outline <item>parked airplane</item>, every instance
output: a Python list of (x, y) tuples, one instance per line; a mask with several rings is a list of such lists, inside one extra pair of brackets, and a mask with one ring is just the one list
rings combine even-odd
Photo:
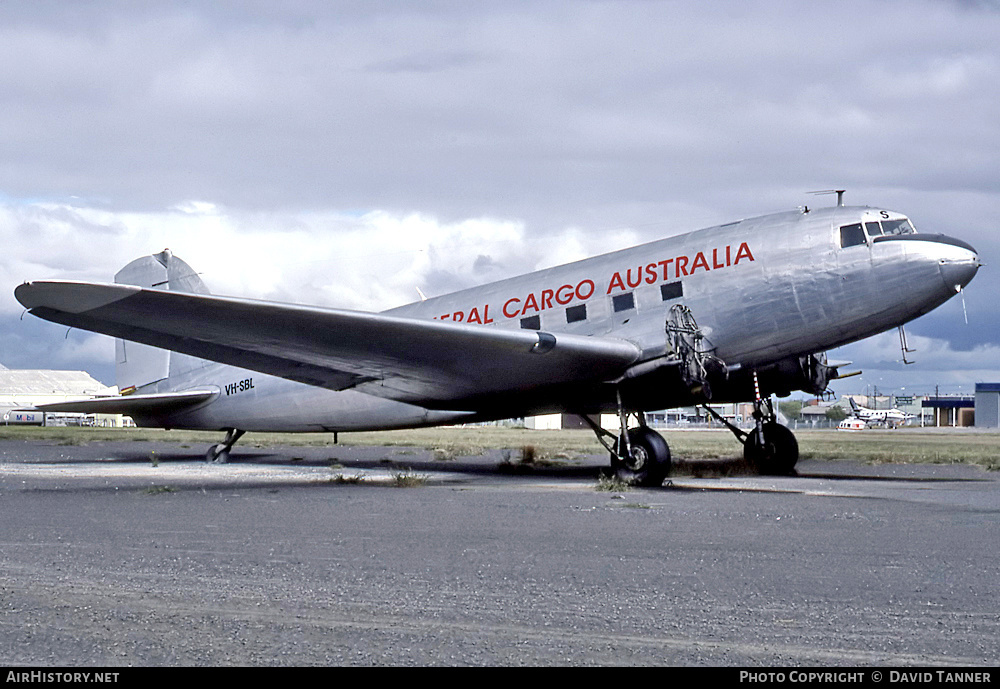
[(852, 410), (852, 415), (863, 422), (867, 425), (900, 426), (904, 424), (908, 421), (916, 417), (912, 414), (907, 414), (898, 409), (880, 410), (872, 409), (858, 405), (853, 398), (848, 397)]
[(837, 427), (837, 431), (859, 431), (864, 430), (868, 427), (864, 421), (852, 416), (841, 420)]
[[(612, 468), (622, 477), (647, 485), (660, 484), (670, 468), (670, 450), (664, 438), (645, 425), (642, 411), (715, 402), (754, 401), (754, 425), (748, 433), (727, 423), (744, 446), (745, 457), (763, 473), (791, 473), (799, 455), (795, 435), (777, 422), (770, 398), (797, 390), (820, 394), (839, 373), (822, 352), (902, 325), (942, 304), (969, 283), (981, 265), (977, 253), (968, 243), (939, 234), (917, 234), (906, 217), (890, 210), (839, 206), (784, 212), (725, 224), (375, 313), (212, 296), (193, 269), (168, 251), (134, 260), (116, 275), (114, 285), (42, 280), (19, 285), (15, 296), (34, 316), (116, 337), (120, 397), (43, 406), (47, 410), (125, 413), (144, 426), (226, 430), (226, 439), (208, 450), (207, 459), (223, 461), (245, 431), (347, 431), (417, 427), (563, 412), (582, 415), (611, 454)], [(588, 415), (614, 410), (622, 428), (616, 435), (598, 426)]]

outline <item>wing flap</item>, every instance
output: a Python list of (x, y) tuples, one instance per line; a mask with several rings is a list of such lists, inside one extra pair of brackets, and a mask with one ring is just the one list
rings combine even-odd
[(641, 356), (637, 345), (621, 339), (589, 337), (411, 319), (380, 314), (156, 290), (120, 285), (46, 281), (22, 284), (15, 290), (16, 298), (36, 316), (70, 326), (98, 332), (334, 390), (356, 387), (370, 394), (427, 405), (456, 407), (454, 402), (545, 387), (615, 379)]

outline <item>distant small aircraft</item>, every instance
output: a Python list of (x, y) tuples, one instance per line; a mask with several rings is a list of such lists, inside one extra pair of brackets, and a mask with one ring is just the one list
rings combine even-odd
[(858, 405), (853, 398), (848, 398), (852, 409), (853, 417), (860, 420), (869, 426), (880, 425), (888, 427), (898, 427), (915, 418), (915, 414), (908, 414), (898, 409), (880, 410), (872, 409)]
[(851, 416), (842, 420), (837, 426), (837, 430), (842, 431), (859, 431), (867, 428), (867, 424), (856, 417)]
[[(662, 436), (646, 426), (643, 411), (717, 402), (753, 401), (755, 426), (746, 432), (717, 416), (743, 444), (745, 458), (763, 473), (791, 473), (799, 455), (793, 432), (777, 422), (770, 396), (797, 390), (819, 395), (839, 373), (824, 351), (897, 327), (943, 304), (969, 283), (981, 265), (977, 252), (964, 241), (938, 234), (917, 234), (906, 216), (880, 208), (838, 206), (779, 213), (725, 224), (375, 313), (212, 296), (196, 272), (168, 251), (134, 260), (115, 276), (115, 285), (43, 280), (19, 285), (15, 296), (32, 314), (51, 321), (116, 337), (119, 397), (45, 405), (44, 410), (124, 413), (143, 426), (226, 430), (226, 439), (208, 450), (207, 459), (223, 462), (244, 431), (356, 431), (440, 425), (560, 412), (580, 414), (611, 454), (611, 466), (620, 477), (649, 486), (660, 484), (670, 469), (670, 449)], [(616, 411), (622, 429), (614, 433), (599, 426), (590, 415)]]

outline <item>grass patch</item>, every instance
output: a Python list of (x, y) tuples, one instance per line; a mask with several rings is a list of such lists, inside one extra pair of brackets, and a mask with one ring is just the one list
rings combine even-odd
[[(451, 427), (340, 434), (340, 444), (347, 446), (371, 446), (418, 449), (433, 448), (435, 458), (444, 461), (463, 456), (479, 456), (488, 450), (508, 450), (504, 458), (510, 466), (540, 466), (543, 461), (557, 461), (570, 457), (606, 457), (607, 453), (589, 429), (544, 431), (519, 428), (488, 427)], [(802, 459), (850, 459), (873, 463), (898, 463), (973, 464), (989, 470), (1000, 470), (1000, 433), (943, 429), (905, 428), (891, 431), (871, 430), (854, 433), (806, 430), (796, 431)], [(0, 440), (46, 441), (62, 445), (81, 445), (95, 442), (148, 441), (181, 443), (196, 447), (220, 443), (221, 433), (213, 431), (60, 427), (28, 427), (0, 426)], [(676, 459), (686, 461), (740, 458), (743, 448), (727, 430), (667, 430), (662, 431)], [(333, 446), (333, 434), (252, 433), (252, 442), (259, 447), (288, 446)], [(513, 462), (515, 451), (508, 448), (519, 448), (522, 462)]]
[(632, 489), (633, 485), (630, 481), (624, 480), (615, 475), (607, 475), (602, 473), (599, 477), (595, 489), (601, 492), (624, 492)]
[(365, 477), (361, 475), (345, 475), (340, 472), (329, 479), (328, 483), (348, 485), (356, 485), (365, 482)]
[(988, 470), (1000, 470), (1000, 435), (993, 433), (970, 432), (926, 431), (917, 428), (887, 431), (873, 430), (850, 433), (830, 431), (799, 432), (800, 457), (806, 459), (856, 459), (872, 464), (897, 463), (952, 464), (970, 464), (980, 466)]
[(392, 485), (395, 487), (402, 487), (404, 488), (422, 486), (426, 484), (428, 479), (426, 475), (417, 474), (408, 469), (393, 471), (391, 475), (392, 479)]

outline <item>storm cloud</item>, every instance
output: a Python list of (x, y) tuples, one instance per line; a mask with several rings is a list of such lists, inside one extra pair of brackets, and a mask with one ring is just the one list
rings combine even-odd
[[(970, 383), (1000, 371), (997, 349), (1000, 280), (991, 266), (1000, 247), (993, 228), (1000, 211), (1000, 46), (1000, 8), (993, 2), (844, 2), (268, 2), (88, 3), (4, 2), (0, 9), (0, 314), (9, 326), (0, 363), (42, 367), (57, 365), (36, 329), (19, 331), (13, 287), (22, 280), (48, 278), (107, 280), (130, 259), (168, 247), (198, 269), (215, 292), (374, 310), (482, 282), (721, 222), (832, 199), (806, 195), (807, 190), (847, 188), (847, 203), (876, 205), (906, 212), (920, 230), (949, 233), (975, 245), (987, 265), (966, 292), (969, 326), (958, 299), (908, 327), (928, 354), (904, 370), (890, 336), (871, 340), (850, 349), (866, 376), (851, 385), (903, 375), (915, 387), (930, 387), (943, 369)], [(77, 348), (76, 366), (97, 371), (99, 348), (84, 334), (71, 334), (63, 344)]]

